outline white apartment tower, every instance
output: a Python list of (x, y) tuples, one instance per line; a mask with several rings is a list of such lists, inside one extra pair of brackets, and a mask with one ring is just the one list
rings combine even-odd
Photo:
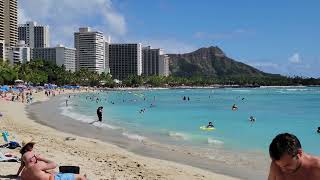
[(4, 41), (6, 47), (12, 47), (16, 45), (18, 39), (17, 26), (17, 0), (0, 0), (0, 40)]
[(142, 73), (142, 47), (140, 43), (135, 43), (137, 44), (110, 44), (109, 47), (109, 62), (110, 72), (113, 78), (116, 79), (122, 80), (130, 76), (131, 75), (136, 75), (140, 76)]
[(49, 27), (47, 26), (37, 25), (37, 23), (35, 22), (30, 21), (25, 24), (20, 24), (18, 28), (18, 32), (19, 40), (21, 40), (25, 41), (27, 45), (31, 48), (44, 48), (49, 47), (50, 40), (49, 35)]
[(33, 59), (41, 59), (46, 61), (50, 61), (55, 64), (59, 66), (60, 66), (64, 65), (66, 70), (69, 71), (73, 72), (76, 70), (75, 57), (76, 49), (72, 48), (68, 48), (63, 46), (64, 45), (58, 45), (57, 47), (47, 48), (34, 48), (33, 51)]
[(106, 71), (105, 52), (105, 41), (103, 33), (98, 31), (92, 32), (89, 27), (84, 27), (86, 28), (79, 28), (79, 32), (75, 32), (74, 35), (74, 45), (76, 49), (76, 70), (84, 69), (88, 69), (90, 71), (95, 71), (99, 73), (105, 72)]
[(144, 47), (142, 51), (143, 57), (142, 55), (143, 66), (143, 70), (142, 74), (147, 76), (154, 75), (167, 76), (169, 75), (168, 70), (169, 69), (168, 56), (164, 54), (164, 53), (163, 49), (152, 49), (149, 45), (148, 47)]
[(166, 77), (170, 75), (169, 66), (169, 56), (165, 54), (161, 55), (160, 54), (159, 69), (159, 75), (163, 76), (167, 76)]
[(106, 73), (110, 73), (109, 60), (109, 46), (111, 43), (111, 37), (109, 36), (108, 35), (105, 39), (105, 71)]
[(19, 41), (17, 45), (15, 47), (11, 47), (9, 48), (7, 53), (9, 62), (12, 64), (23, 64), (29, 62), (30, 62), (31, 54), (30, 48), (26, 45), (24, 41)]

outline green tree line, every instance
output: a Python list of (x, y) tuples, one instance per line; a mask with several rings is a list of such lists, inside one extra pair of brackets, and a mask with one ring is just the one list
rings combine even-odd
[[(38, 60), (34, 60), (25, 64), (11, 65), (0, 60), (0, 84), (13, 84), (15, 79), (19, 79), (38, 85), (38, 84), (42, 85), (46, 83), (53, 83), (59, 85), (74, 85), (97, 86), (114, 87), (118, 85), (113, 80), (111, 74), (103, 73), (99, 74), (96, 72), (92, 72), (86, 69), (82, 69), (76, 72), (66, 71), (64, 66), (58, 66), (48, 61)], [(238, 76), (216, 77), (205, 77), (196, 75), (191, 77), (161, 76), (130, 76), (122, 81), (122, 86), (131, 87), (143, 86), (160, 87), (171, 87), (184, 85), (189, 86), (206, 86), (218, 84), (221, 85), (230, 85), (253, 86), (278, 86), (301, 85), (320, 85), (320, 78), (287, 77), (278, 75), (272, 76), (243, 76), (245, 75)]]

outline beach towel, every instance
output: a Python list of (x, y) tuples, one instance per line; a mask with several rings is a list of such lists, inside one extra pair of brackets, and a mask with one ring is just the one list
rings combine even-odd
[(1, 143), (0, 148), (5, 148), (9, 146), (9, 143), (5, 143), (7, 144), (2, 144)]
[(9, 142), (8, 138), (9, 134), (7, 131), (3, 131), (1, 134), (2, 136), (4, 141), (8, 143), (9, 143)]
[(0, 130), (0, 139), (2, 135), (3, 139), (3, 140), (5, 143), (9, 143), (12, 142), (17, 141), (15, 136), (13, 134), (9, 134), (9, 132)]
[(8, 157), (1, 152), (0, 153), (0, 162), (20, 162), (20, 158), (19, 158), (15, 156)]

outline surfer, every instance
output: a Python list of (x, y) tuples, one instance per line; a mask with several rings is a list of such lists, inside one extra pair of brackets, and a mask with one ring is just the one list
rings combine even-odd
[(320, 127), (318, 127), (317, 132), (318, 133), (320, 134)]

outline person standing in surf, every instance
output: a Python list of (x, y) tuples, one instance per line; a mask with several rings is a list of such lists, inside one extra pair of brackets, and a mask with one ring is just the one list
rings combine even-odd
[(102, 115), (103, 107), (101, 106), (99, 107), (98, 107), (97, 111), (98, 121), (101, 122), (102, 122)]

